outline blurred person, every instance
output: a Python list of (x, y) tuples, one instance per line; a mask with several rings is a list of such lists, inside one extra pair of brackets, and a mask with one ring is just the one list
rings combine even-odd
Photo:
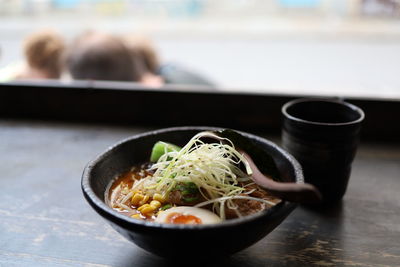
[(65, 49), (64, 39), (57, 33), (51, 30), (43, 30), (32, 34), (27, 37), (24, 42), (24, 48), (25, 66), (21, 72), (15, 76), (16, 79), (60, 79), (63, 70), (62, 59)]
[(161, 63), (157, 52), (151, 40), (143, 36), (135, 35), (134, 34), (124, 37), (128, 47), (142, 59), (145, 70), (145, 73), (143, 79), (157, 83), (159, 81), (171, 84), (200, 85), (212, 87), (215, 86), (213, 82), (201, 75), (177, 64), (169, 63)]
[(66, 57), (66, 65), (69, 72), (73, 79), (87, 80), (85, 79), (94, 80), (123, 81), (129, 81), (140, 82), (144, 71), (139, 60), (132, 57), (130, 51), (121, 39), (113, 35), (97, 32), (86, 32), (74, 40), (68, 50)]
[(172, 84), (197, 85), (209, 87), (215, 87), (215, 83), (206, 77), (184, 66), (178, 64), (172, 63), (168, 63), (160, 65), (159, 72), (160, 76), (164, 79), (165, 83)]
[(65, 44), (63, 38), (56, 32), (52, 30), (40, 30), (42, 31), (35, 32), (27, 36), (24, 41), (23, 51), (24, 57), (24, 61), (12, 62), (0, 70), (0, 81), (9, 81), (17, 79), (31, 80), (32, 79), (59, 79), (63, 70), (62, 61), (65, 49)]
[(131, 49), (135, 50), (136, 53), (142, 58), (144, 66), (146, 70), (154, 74), (157, 74), (160, 64), (159, 57), (153, 44), (150, 39), (147, 38), (143, 36), (131, 34), (132, 35), (125, 36), (124, 40), (126, 41), (127, 46)]
[(143, 74), (141, 78), (141, 82), (148, 85), (153, 86), (163, 86), (164, 82), (163, 78), (157, 74), (159, 67), (159, 61), (158, 56), (155, 49), (150, 40), (142, 36), (136, 35), (129, 35), (124, 37), (125, 44), (126, 44), (130, 51), (131, 55), (134, 59), (139, 59), (143, 69)]

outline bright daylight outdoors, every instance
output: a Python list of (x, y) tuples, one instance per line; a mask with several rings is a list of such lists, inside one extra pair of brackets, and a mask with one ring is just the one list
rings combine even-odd
[[(150, 41), (156, 52), (161, 66), (172, 65), (196, 75), (222, 90), (230, 90), (284, 94), (312, 94), (388, 98), (400, 99), (400, 1), (392, 0), (185, 0), (0, 0), (0, 82), (14, 81), (14, 74), (24, 61), (23, 45), (29, 35), (38, 31), (52, 29), (61, 35), (67, 46), (78, 36), (89, 29), (124, 36), (131, 35), (145, 37)], [(60, 79), (69, 81), (73, 77), (64, 70)]]

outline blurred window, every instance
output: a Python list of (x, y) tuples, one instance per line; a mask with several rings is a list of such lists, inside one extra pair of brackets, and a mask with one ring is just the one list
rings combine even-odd
[(400, 30), (398, 26), (400, 17), (400, 1), (396, 0), (188, 0), (0, 0), (0, 68), (8, 70), (23, 58), (22, 45), (25, 36), (33, 31), (50, 27), (62, 33), (66, 39), (70, 40), (87, 29), (93, 29), (120, 34), (139, 33), (148, 36), (154, 43), (163, 63), (175, 63), (215, 82), (220, 88), (228, 90), (298, 93), (344, 94), (370, 96), (400, 97)]

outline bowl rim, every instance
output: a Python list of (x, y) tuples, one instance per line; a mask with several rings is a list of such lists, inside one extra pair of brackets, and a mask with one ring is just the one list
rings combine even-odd
[[(96, 164), (113, 152), (120, 146), (128, 142), (149, 136), (163, 133), (181, 131), (209, 131), (226, 129), (219, 127), (197, 126), (182, 126), (178, 127), (173, 127), (158, 129), (159, 130), (148, 131), (130, 136), (108, 147), (106, 150), (99, 154), (86, 165), (83, 172), (81, 182), (81, 188), (85, 198), (94, 209), (102, 216), (109, 220), (133, 227), (142, 227), (151, 229), (176, 230), (193, 230), (197, 231), (200, 230), (226, 228), (255, 221), (264, 217), (272, 216), (279, 211), (288, 210), (293, 210), (298, 204), (286, 201), (282, 201), (276, 205), (268, 209), (249, 215), (238, 218), (227, 220), (217, 224), (186, 225), (184, 224), (166, 224), (140, 220), (135, 219), (122, 214), (114, 210), (105, 203), (105, 201), (99, 198), (92, 189), (90, 182), (92, 178), (91, 173)], [(270, 140), (246, 132), (238, 131), (246, 137), (254, 139), (261, 142), (266, 143), (286, 158), (294, 167), (296, 183), (305, 183), (301, 166), (293, 156)]]

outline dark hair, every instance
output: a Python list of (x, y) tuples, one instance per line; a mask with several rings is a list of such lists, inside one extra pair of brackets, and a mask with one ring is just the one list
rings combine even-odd
[(125, 40), (127, 46), (131, 51), (132, 54), (142, 60), (144, 67), (149, 72), (154, 74), (158, 74), (159, 69), (160, 65), (158, 56), (156, 50), (153, 45), (150, 39), (148, 39), (142, 36), (130, 34), (132, 35), (126, 35)]
[(67, 55), (67, 66), (71, 75), (75, 79), (111, 80), (116, 81), (139, 81), (142, 76), (142, 71), (140, 65), (132, 59), (130, 52), (123, 42), (117, 37), (111, 35), (93, 32), (89, 32), (82, 35), (75, 40), (71, 46)]

